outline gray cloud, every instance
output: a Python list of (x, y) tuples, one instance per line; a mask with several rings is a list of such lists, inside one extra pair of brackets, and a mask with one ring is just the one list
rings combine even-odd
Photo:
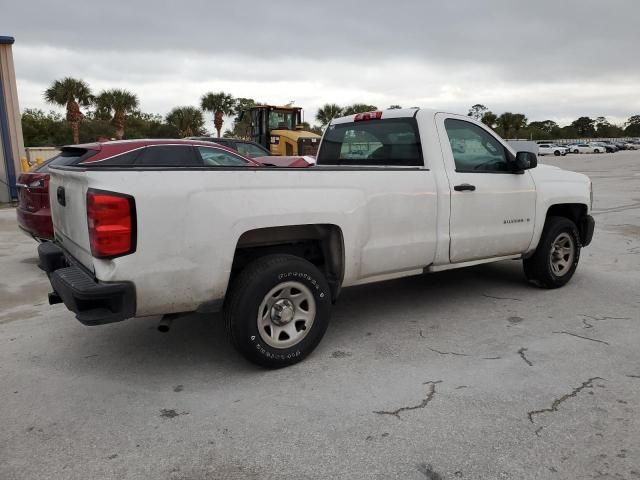
[(580, 114), (607, 115), (619, 121), (640, 110), (640, 100), (635, 92), (640, 80), (640, 67), (631, 48), (639, 42), (640, 3), (632, 0), (594, 0), (517, 2), (512, 0), (395, 1), (305, 2), (284, 1), (262, 2), (214, 2), (112, 1), (105, 3), (71, 0), (63, 2), (39, 1), (12, 2), (2, 8), (1, 32), (16, 36), (15, 58), (22, 106), (42, 106), (41, 92), (53, 79), (69, 74), (87, 79), (97, 89), (120, 85), (138, 92), (144, 108), (164, 113), (174, 104), (195, 103), (205, 90), (225, 89), (238, 96), (247, 96), (272, 102), (295, 100), (311, 113), (325, 101), (375, 103), (382, 107), (395, 102), (406, 106), (423, 105), (465, 112), (472, 103), (482, 102), (495, 111), (523, 111), (532, 119), (552, 118), (566, 121)]

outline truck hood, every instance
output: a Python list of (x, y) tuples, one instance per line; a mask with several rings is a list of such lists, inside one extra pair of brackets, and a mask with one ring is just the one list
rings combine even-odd
[(534, 178), (534, 180), (548, 182), (558, 181), (582, 184), (589, 184), (590, 180), (588, 176), (583, 174), (563, 169), (556, 166), (545, 164), (539, 164), (535, 169), (530, 170)]

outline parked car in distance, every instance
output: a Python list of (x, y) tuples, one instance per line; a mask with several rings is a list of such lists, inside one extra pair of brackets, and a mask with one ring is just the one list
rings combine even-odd
[(565, 155), (568, 153), (568, 149), (564, 147), (559, 146), (555, 144), (547, 143), (542, 144), (538, 144), (538, 155), (554, 155), (556, 156)]
[(607, 153), (614, 153), (618, 151), (619, 151), (619, 149), (616, 145), (612, 143), (608, 143), (603, 141), (604, 142), (592, 142), (592, 145), (596, 145), (601, 146), (604, 148)]
[(49, 168), (53, 166), (67, 166), (83, 164), (98, 163), (103, 166), (185, 167), (220, 166), (230, 167), (243, 166), (260, 166), (260, 164), (226, 147), (199, 140), (125, 140), (117, 141), (100, 142), (62, 147), (59, 154), (32, 171), (22, 173), (17, 181), (19, 203), (16, 212), (19, 227), (28, 235), (39, 241), (53, 240), (53, 228), (50, 210), (49, 193)]
[(640, 147), (637, 143), (629, 142), (625, 142), (624, 145), (626, 150), (636, 150)]
[(602, 146), (586, 143), (579, 143), (577, 144), (573, 144), (569, 146), (570, 152), (573, 153), (602, 153), (606, 151)]
[(263, 157), (272, 155), (272, 153), (261, 145), (255, 142), (248, 140), (229, 138), (221, 138), (201, 136), (199, 137), (189, 137), (186, 139), (213, 142), (234, 150), (249, 158)]

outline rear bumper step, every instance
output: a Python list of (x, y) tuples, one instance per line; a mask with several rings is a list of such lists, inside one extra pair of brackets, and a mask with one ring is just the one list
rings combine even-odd
[(48, 295), (50, 304), (63, 302), (67, 308), (75, 313), (78, 320), (83, 324), (93, 326), (121, 321), (133, 317), (135, 313), (135, 289), (133, 284), (129, 282), (103, 282), (96, 280), (93, 276), (70, 257), (55, 243), (47, 242), (38, 246), (39, 260), (39, 265), (48, 275), (54, 291)]

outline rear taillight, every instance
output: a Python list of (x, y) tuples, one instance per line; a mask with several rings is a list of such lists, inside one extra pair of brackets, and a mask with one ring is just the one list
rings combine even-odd
[(89, 189), (87, 193), (87, 216), (90, 244), (92, 255), (97, 258), (112, 258), (129, 254), (134, 252), (136, 247), (136, 229), (135, 206), (134, 198), (128, 195)]
[(383, 111), (375, 111), (373, 112), (359, 113), (355, 115), (353, 122), (357, 121), (374, 120), (381, 119)]

